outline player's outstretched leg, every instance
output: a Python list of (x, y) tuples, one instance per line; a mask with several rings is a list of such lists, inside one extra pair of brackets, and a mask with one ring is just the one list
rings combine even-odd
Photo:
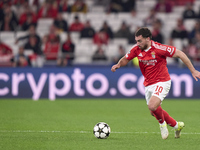
[(175, 129), (175, 138), (180, 138), (181, 132), (182, 128), (183, 130), (184, 124), (183, 122), (178, 122), (174, 119), (164, 110), (163, 111), (164, 118), (167, 124)]
[(169, 134), (167, 127), (167, 124), (164, 118), (163, 111), (160, 105), (155, 111), (151, 111), (151, 114), (155, 116), (155, 117), (158, 121), (160, 125), (160, 128), (162, 139), (167, 139), (167, 138)]
[(185, 125), (184, 126), (184, 122), (179, 122), (177, 123), (178, 125), (177, 129), (175, 129), (175, 138), (180, 138), (181, 134), (181, 131)]

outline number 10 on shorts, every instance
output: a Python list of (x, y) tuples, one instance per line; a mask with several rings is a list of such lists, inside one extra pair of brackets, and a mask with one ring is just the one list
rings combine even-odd
[(163, 91), (163, 87), (158, 85), (156, 87), (155, 93), (153, 93), (159, 96), (159, 94)]

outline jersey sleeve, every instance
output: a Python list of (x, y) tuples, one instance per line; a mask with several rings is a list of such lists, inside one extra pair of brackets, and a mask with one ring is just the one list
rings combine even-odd
[(167, 46), (166, 52), (166, 56), (171, 57), (173, 56), (176, 50), (176, 47), (172, 46)]
[(176, 47), (172, 46), (164, 45), (162, 45), (162, 50), (160, 50), (161, 55), (163, 55), (167, 57), (173, 57), (174, 54), (176, 50)]
[(126, 59), (130, 60), (136, 57), (137, 57), (136, 52), (137, 46), (135, 44), (130, 50), (127, 54), (126, 52), (126, 56), (125, 54)]

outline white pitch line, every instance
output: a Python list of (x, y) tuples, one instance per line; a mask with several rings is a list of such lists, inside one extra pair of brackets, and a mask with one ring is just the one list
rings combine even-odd
[[(0, 130), (0, 133), (92, 133), (92, 130), (91, 132), (89, 131), (48, 131), (42, 130), (38, 131), (30, 130)], [(119, 134), (160, 134), (160, 132), (112, 132), (110, 133)], [(183, 131), (181, 134), (196, 135), (200, 135), (200, 133), (196, 132), (184, 133)]]

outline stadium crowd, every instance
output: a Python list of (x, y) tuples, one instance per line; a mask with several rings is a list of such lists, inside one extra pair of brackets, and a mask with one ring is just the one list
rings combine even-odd
[[(200, 61), (200, 3), (194, 7), (196, 0), (123, 0), (61, 0), (1, 0), (0, 5), (0, 66), (26, 67), (29, 66), (35, 67), (52, 66), (66, 66), (78, 64), (109, 64), (116, 63), (130, 48), (135, 43), (134, 36), (136, 29), (142, 26), (146, 26), (150, 28), (152, 32), (152, 39), (158, 42), (175, 46), (182, 50), (187, 54), (194, 64), (198, 65)], [(168, 63), (175, 64), (181, 63), (171, 59)], [(151, 5), (143, 7), (146, 2)], [(167, 20), (171, 17), (174, 19)]]

